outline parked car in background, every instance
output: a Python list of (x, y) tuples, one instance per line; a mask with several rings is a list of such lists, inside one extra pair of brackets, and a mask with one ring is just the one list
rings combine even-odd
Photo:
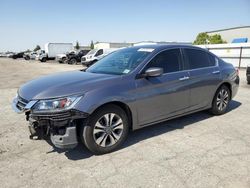
[(45, 48), (44, 53), (42, 53), (40, 54), (38, 59), (42, 62), (46, 62), (48, 60), (54, 60), (58, 54), (66, 54), (68, 52), (73, 50), (73, 44), (71, 43), (47, 43), (46, 45), (45, 43)]
[(12, 58), (12, 56), (16, 53), (12, 52), (6, 52), (5, 55), (6, 57), (11, 58)]
[(67, 58), (66, 54), (58, 54), (56, 57), (56, 61), (58, 61), (60, 63), (65, 63), (67, 59)]
[(26, 60), (35, 60), (38, 54), (37, 52), (33, 51), (34, 52), (24, 53), (23, 59), (24, 58)]
[(12, 55), (12, 58), (15, 59), (19, 58), (23, 58), (24, 54), (24, 52), (18, 52), (20, 53), (16, 53)]
[(100, 58), (99, 56), (103, 57), (104, 56), (108, 54), (117, 50), (119, 49), (94, 49), (90, 51), (87, 54), (81, 58), (81, 61), (82, 65), (87, 66), (87, 67), (93, 64), (99, 60)]
[(246, 73), (247, 83), (250, 84), (250, 65), (248, 65), (246, 71)]
[(67, 58), (68, 65), (69, 64), (76, 64), (80, 62), (81, 62), (81, 58), (87, 54), (90, 50), (81, 50), (78, 52), (72, 53), (68, 53), (66, 54)]
[(31, 137), (36, 136), (43, 138), (49, 137), (55, 146), (61, 148), (73, 148), (78, 144), (78, 140), (82, 141), (89, 150), (96, 154), (102, 154), (117, 150), (125, 140), (130, 130), (135, 130), (171, 119), (207, 109), (214, 115), (222, 115), (227, 111), (229, 103), (238, 91), (239, 83), (238, 71), (230, 64), (225, 62), (207, 50), (192, 46), (176, 45), (150, 45), (125, 48), (114, 52), (101, 59), (95, 64), (85, 70), (80, 70), (46, 76), (33, 80), (21, 86), (12, 104), (13, 109), (18, 113), (25, 112), (26, 120), (30, 121), (30, 126)]

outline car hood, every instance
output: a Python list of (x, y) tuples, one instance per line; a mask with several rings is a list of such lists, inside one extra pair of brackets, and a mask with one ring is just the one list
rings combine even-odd
[(62, 97), (72, 95), (81, 95), (88, 91), (89, 91), (98, 87), (101, 87), (109, 82), (113, 82), (114, 79), (119, 79), (121, 76), (114, 75), (100, 74), (84, 72), (85, 71), (72, 71), (68, 72), (60, 73), (44, 76), (34, 80), (32, 80), (26, 83), (19, 88), (18, 95), (24, 99), (30, 101), (28, 100), (46, 99)]

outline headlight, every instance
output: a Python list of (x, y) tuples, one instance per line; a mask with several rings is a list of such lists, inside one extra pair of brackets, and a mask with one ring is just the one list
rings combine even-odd
[(68, 96), (70, 97), (65, 97), (56, 99), (46, 100), (41, 100), (36, 103), (32, 110), (35, 111), (59, 111), (72, 108), (81, 98), (83, 96)]

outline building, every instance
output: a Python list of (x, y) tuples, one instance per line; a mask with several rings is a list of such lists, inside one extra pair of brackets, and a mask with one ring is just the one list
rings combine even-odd
[(110, 42), (98, 42), (94, 44), (94, 48), (101, 49), (105, 49), (116, 48), (120, 48), (133, 46), (133, 43), (126, 43)]
[(159, 42), (151, 41), (140, 41), (142, 42), (129, 43), (125, 43), (109, 42), (98, 42), (94, 44), (94, 48), (101, 49), (117, 48), (121, 48), (135, 46), (146, 45), (163, 44), (187, 44), (191, 45), (193, 43), (187, 42), (167, 42), (163, 41)]
[(90, 46), (80, 46), (79, 50), (90, 50)]
[(212, 35), (217, 34), (221, 35), (222, 39), (226, 41), (228, 43), (233, 43), (231, 42), (235, 39), (248, 39), (246, 40), (240, 40), (238, 41), (242, 41), (246, 42), (250, 40), (250, 26), (244, 26), (240, 27), (236, 27), (224, 29), (212, 31), (205, 32), (209, 35)]

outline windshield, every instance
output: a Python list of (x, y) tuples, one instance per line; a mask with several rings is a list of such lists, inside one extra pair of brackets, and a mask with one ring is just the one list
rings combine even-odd
[(98, 50), (99, 49), (94, 49), (90, 51), (89, 51), (87, 55), (91, 55), (95, 54)]
[(99, 60), (99, 61), (87, 69), (86, 72), (96, 73), (107, 74), (114, 74), (118, 75), (127, 74), (133, 70), (151, 53), (154, 49), (144, 48), (126, 48), (112, 53)]

